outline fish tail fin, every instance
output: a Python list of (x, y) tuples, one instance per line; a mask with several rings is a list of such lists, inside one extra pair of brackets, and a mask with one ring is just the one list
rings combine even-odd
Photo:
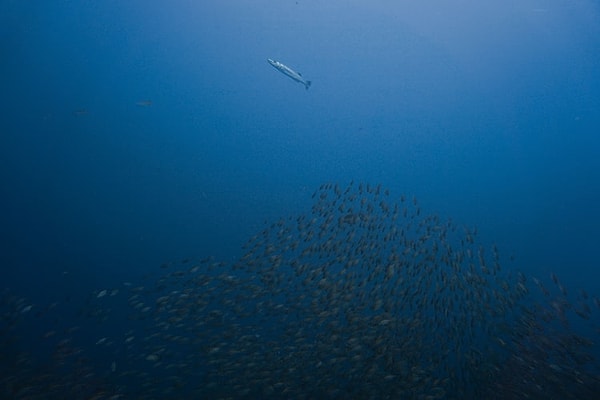
[(305, 85), (306, 90), (308, 90), (311, 85), (312, 82), (311, 81), (307, 81), (306, 80)]

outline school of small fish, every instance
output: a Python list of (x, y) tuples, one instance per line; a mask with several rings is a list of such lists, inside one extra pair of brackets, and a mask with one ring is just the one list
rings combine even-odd
[(267, 225), (244, 245), (242, 256), (234, 262), (220, 262), (211, 258), (164, 264), (140, 283), (131, 282), (93, 291), (72, 314), (58, 311), (60, 305), (35, 305), (7, 291), (0, 293), (0, 398), (21, 399), (552, 399), (596, 399), (600, 391), (598, 352), (600, 300), (584, 291), (569, 293), (554, 273), (543, 279), (522, 274), (496, 247), (479, 244), (476, 231), (422, 211), (415, 198), (394, 197), (381, 186), (351, 182), (347, 187), (325, 183), (313, 195), (313, 204), (306, 214), (284, 218)]

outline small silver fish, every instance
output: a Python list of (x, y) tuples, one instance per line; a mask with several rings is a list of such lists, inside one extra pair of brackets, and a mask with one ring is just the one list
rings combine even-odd
[(311, 85), (311, 81), (303, 78), (301, 74), (295, 71), (289, 67), (278, 61), (273, 60), (268, 58), (268, 62), (275, 68), (282, 73), (286, 75), (297, 82), (304, 84), (307, 91)]

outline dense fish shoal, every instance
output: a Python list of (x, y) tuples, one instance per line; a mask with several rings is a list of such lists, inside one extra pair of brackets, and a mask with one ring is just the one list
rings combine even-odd
[[(102, 399), (137, 398), (286, 399), (468, 399), (592, 399), (600, 390), (600, 369), (597, 361), (600, 301), (583, 291), (568, 293), (554, 273), (543, 280), (522, 273), (493, 245), (479, 243), (476, 230), (422, 211), (415, 198), (394, 197), (383, 186), (352, 182), (347, 186), (324, 184), (313, 194), (311, 207), (305, 214), (286, 217), (267, 225), (243, 246), (243, 255), (232, 264), (208, 258), (163, 264), (155, 274), (137, 283), (97, 289), (72, 313), (56, 319), (60, 306), (35, 306), (5, 290), (0, 297), (1, 397), (20, 399), (87, 398)], [(22, 328), (34, 319), (41, 350), (34, 352), (18, 337)]]

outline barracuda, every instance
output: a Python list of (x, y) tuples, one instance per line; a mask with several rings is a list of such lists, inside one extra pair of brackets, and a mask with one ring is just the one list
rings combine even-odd
[(286, 75), (297, 82), (304, 84), (307, 91), (311, 85), (311, 81), (303, 78), (301, 74), (295, 71), (289, 67), (278, 61), (273, 60), (268, 58), (268, 62), (275, 68), (282, 73)]

